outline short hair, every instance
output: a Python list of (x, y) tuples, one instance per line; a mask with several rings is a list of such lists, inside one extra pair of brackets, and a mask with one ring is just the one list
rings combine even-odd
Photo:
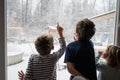
[(114, 68), (119, 67), (120, 67), (120, 47), (118, 46), (111, 45), (107, 47), (106, 51), (103, 56), (107, 61), (108, 65), (112, 67), (116, 67)]
[(83, 39), (87, 40), (90, 40), (93, 36), (95, 33), (96, 29), (95, 28), (95, 24), (90, 20), (86, 18), (82, 20), (77, 23), (76, 28), (76, 32), (78, 36), (79, 41), (80, 40), (85, 40)]
[(41, 55), (45, 55), (50, 54), (51, 49), (53, 45), (53, 37), (49, 34), (44, 34), (40, 36), (36, 39), (35, 43), (35, 47), (39, 54)]

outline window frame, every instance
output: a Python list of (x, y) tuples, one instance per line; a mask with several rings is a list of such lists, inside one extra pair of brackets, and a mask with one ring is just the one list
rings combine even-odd
[(119, 38), (120, 34), (120, 0), (115, 1), (117, 2), (116, 5), (116, 9), (115, 22), (115, 26), (114, 39), (114, 44), (120, 46), (120, 36)]
[(7, 61), (7, 57), (6, 59), (7, 55), (6, 50), (7, 52), (6, 47), (6, 42), (7, 44), (6, 40), (7, 42), (6, 37), (7, 37), (6, 34), (6, 29), (7, 31), (6, 27), (7, 23), (6, 25), (6, 15), (5, 17), (6, 13), (6, 5), (5, 7), (6, 3), (6, 0), (0, 0), (0, 79), (3, 80), (7, 80), (7, 63), (6, 65)]

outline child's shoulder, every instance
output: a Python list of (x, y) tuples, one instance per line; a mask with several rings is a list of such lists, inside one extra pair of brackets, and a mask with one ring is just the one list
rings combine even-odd
[(100, 58), (99, 63), (105, 65), (107, 64), (107, 62), (104, 58)]
[(88, 41), (74, 41), (69, 43), (68, 46), (69, 47), (73, 47), (74, 45), (74, 47), (87, 45), (89, 44), (93, 45), (92, 41), (90, 40)]
[(101, 68), (103, 69), (107, 69), (108, 71), (108, 69), (112, 70), (113, 68), (109, 66), (106, 60), (107, 59), (101, 58), (98, 63)]
[(80, 43), (78, 42), (80, 41), (72, 41), (74, 42), (70, 42), (68, 45), (70, 48), (70, 46), (74, 46)]

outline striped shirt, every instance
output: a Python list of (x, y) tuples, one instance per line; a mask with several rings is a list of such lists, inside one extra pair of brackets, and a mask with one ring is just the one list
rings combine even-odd
[(57, 62), (64, 53), (66, 48), (66, 44), (64, 38), (59, 38), (60, 47), (61, 48), (57, 50), (59, 51), (54, 52), (51, 54), (44, 56), (42, 56), (38, 54), (32, 54), (30, 58), (29, 59), (28, 66), (26, 70), (25, 77), (24, 75), (24, 80), (56, 80), (56, 64)]

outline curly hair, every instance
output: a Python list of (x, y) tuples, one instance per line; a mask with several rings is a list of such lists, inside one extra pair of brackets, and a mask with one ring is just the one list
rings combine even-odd
[(95, 33), (96, 29), (95, 28), (95, 24), (90, 20), (86, 18), (82, 20), (77, 23), (76, 28), (76, 32), (78, 35), (78, 39), (81, 40), (85, 40), (83, 39), (90, 40)]
[(40, 36), (36, 39), (35, 43), (35, 47), (39, 54), (41, 55), (45, 55), (50, 54), (50, 52), (53, 46), (53, 37), (49, 34), (44, 34)]
[(120, 47), (118, 46), (117, 46), (112, 45), (108, 46), (104, 55), (103, 56), (107, 61), (108, 65), (112, 67), (116, 67), (114, 68), (120, 67)]

